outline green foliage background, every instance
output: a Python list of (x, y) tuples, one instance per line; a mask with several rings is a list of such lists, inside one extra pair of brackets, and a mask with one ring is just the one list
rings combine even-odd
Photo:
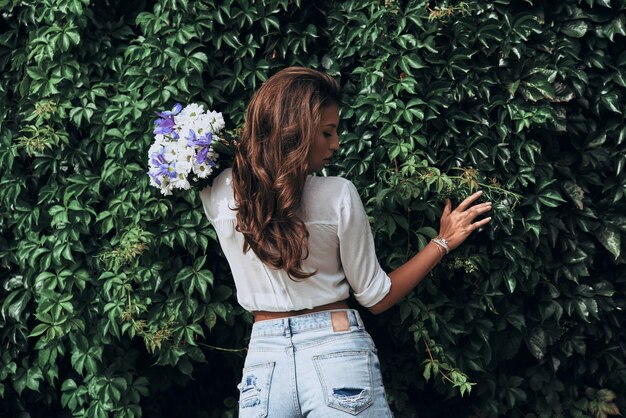
[(329, 172), (350, 178), (357, 186), (370, 213), (381, 262), (387, 270), (399, 265), (434, 237), (443, 200), (450, 195), (456, 203), (479, 186), (494, 203), (493, 221), (459, 248), (400, 305), (380, 316), (363, 315), (378, 345), (390, 402), (398, 417), (602, 417), (626, 409), (626, 338), (619, 326), (624, 323), (626, 280), (624, 238), (626, 231), (626, 48), (626, 0), (449, 2), (381, 0), (315, 1), (189, 1), (49, 0), (29, 2), (2, 0), (0, 4), (0, 283), (0, 415), (14, 417), (210, 417), (235, 416), (237, 389), (251, 317), (237, 305), (229, 270), (194, 190), (166, 198), (148, 185), (147, 156), (155, 110), (195, 101), (223, 112), (230, 127), (241, 126), (247, 101), (266, 77), (291, 64), (324, 69), (339, 79), (344, 89), (341, 159)]

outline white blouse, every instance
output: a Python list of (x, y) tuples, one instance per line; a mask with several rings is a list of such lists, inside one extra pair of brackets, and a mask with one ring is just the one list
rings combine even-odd
[(231, 176), (231, 169), (226, 169), (214, 179), (213, 185), (200, 191), (204, 212), (216, 230), (222, 249), (228, 261), (235, 281), (238, 301), (243, 308), (250, 311), (262, 310), (279, 312), (306, 309), (346, 299), (351, 289), (356, 300), (365, 307), (373, 306), (389, 292), (391, 285), (390, 279), (380, 266), (375, 253), (373, 238), (365, 211), (355, 186), (348, 180), (338, 177), (307, 177), (298, 214), (305, 224), (309, 233), (308, 244), (309, 255), (302, 263), (302, 269), (307, 272), (318, 271), (315, 275), (305, 279), (291, 279), (284, 270), (278, 270), (266, 265), (258, 259), (252, 250), (243, 253), (244, 235), (235, 230), (236, 215)]

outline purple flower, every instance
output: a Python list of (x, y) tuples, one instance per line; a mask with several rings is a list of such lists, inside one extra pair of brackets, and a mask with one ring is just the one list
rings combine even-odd
[(173, 133), (174, 125), (174, 123), (173, 118), (164, 118), (162, 119), (158, 119), (154, 122), (156, 126), (153, 132), (155, 134), (169, 134)]
[(159, 179), (159, 177), (168, 175), (171, 179), (176, 177), (176, 171), (175, 162), (170, 163), (172, 164), (167, 163), (164, 157), (162, 148), (160, 152), (151, 154), (151, 163), (155, 168), (149, 172), (150, 176), (154, 178), (155, 182), (161, 187), (161, 182)]
[(207, 146), (206, 148), (202, 148), (197, 154), (196, 158), (196, 162), (197, 164), (201, 164), (205, 162), (207, 162), (210, 166), (215, 167), (216, 163), (210, 159), (207, 158), (207, 156), (209, 149)]
[(182, 109), (182, 105), (177, 102), (171, 111), (155, 112), (160, 118), (154, 121), (154, 123), (156, 126), (153, 132), (155, 134), (176, 134), (173, 132), (175, 123), (174, 120), (174, 116), (180, 113)]
[(196, 163), (201, 164), (205, 162), (212, 166), (215, 166), (215, 161), (207, 160), (207, 156), (209, 149), (210, 145), (213, 141), (212, 132), (205, 134), (198, 138), (196, 137), (196, 133), (190, 129), (187, 137), (188, 141), (188, 146), (197, 146), (201, 147), (196, 156)]
[(181, 112), (182, 108), (182, 106), (180, 103), (176, 103), (171, 111), (155, 112), (157, 115), (163, 118), (177, 115)]

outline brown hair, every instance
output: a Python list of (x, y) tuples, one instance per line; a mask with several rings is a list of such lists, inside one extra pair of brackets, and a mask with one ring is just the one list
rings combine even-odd
[(308, 231), (303, 221), (295, 213), (300, 205), (303, 189), (308, 171), (308, 160), (309, 150), (318, 131), (323, 108), (334, 103), (339, 104), (340, 98), (339, 84), (330, 76), (319, 71), (301, 67), (289, 67), (278, 72), (267, 80), (254, 95), (248, 106), (244, 129), (232, 169), (232, 178), (237, 214), (237, 228), (244, 236), (243, 252), (252, 250), (261, 261), (277, 269), (284, 269), (292, 277), (303, 279), (313, 275), (302, 270), (301, 263), (308, 255)]

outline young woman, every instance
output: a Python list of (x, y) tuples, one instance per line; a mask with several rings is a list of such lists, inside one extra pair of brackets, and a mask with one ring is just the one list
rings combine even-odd
[(387, 275), (381, 268), (376, 257), (370, 226), (357, 190), (350, 181), (337, 177), (310, 176), (330, 162), (339, 147), (338, 137), (340, 90), (337, 81), (322, 72), (299, 67), (290, 67), (278, 72), (263, 84), (249, 103), (244, 130), (232, 169), (225, 170), (200, 194), (205, 212), (217, 231), (220, 243), (232, 270), (239, 304), (254, 314), (254, 323), (241, 381), (239, 407), (240, 417), (392, 417), (385, 396), (376, 349), (356, 310), (351, 310), (346, 302), (350, 292), (360, 304), (377, 314), (387, 310), (414, 288), (448, 251), (458, 246), (473, 231), (489, 222), (490, 218), (473, 223), (477, 216), (490, 210), (490, 202), (471, 206), (481, 192), (468, 197), (453, 211), (449, 200), (443, 211), (439, 236), (405, 264)]

